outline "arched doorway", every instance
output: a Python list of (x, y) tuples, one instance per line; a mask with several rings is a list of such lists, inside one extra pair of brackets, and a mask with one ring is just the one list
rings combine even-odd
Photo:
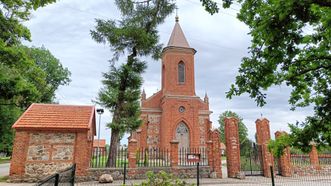
[(190, 146), (189, 134), (189, 130), (187, 126), (184, 122), (180, 122), (177, 127), (176, 130), (176, 138), (179, 142), (178, 147), (180, 149), (188, 149)]

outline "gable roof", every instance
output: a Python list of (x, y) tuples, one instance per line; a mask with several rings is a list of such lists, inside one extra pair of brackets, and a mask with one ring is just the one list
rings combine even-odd
[(177, 20), (176, 22), (171, 35), (167, 46), (172, 46), (179, 47), (190, 48), (190, 47), (182, 30)]
[[(104, 139), (100, 139), (99, 142), (99, 147), (105, 147), (106, 143), (106, 140)], [(93, 142), (93, 147), (98, 147), (98, 141), (96, 138)]]
[(47, 129), (92, 129), (92, 131), (95, 135), (95, 107), (93, 106), (64, 105), (54, 104), (45, 104), (33, 103), (21, 116), (14, 124), (13, 127), (15, 129), (36, 129), (40, 130)]

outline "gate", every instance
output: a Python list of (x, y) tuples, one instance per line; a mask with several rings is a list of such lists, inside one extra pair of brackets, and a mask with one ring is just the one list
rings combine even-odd
[(245, 176), (252, 176), (263, 175), (262, 158), (261, 160), (262, 154), (262, 152), (260, 146), (253, 142), (245, 142), (247, 143), (240, 144), (240, 159), (241, 171), (245, 173)]

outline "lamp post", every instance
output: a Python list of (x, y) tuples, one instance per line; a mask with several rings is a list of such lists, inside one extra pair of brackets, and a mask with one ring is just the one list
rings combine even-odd
[(104, 112), (104, 109), (100, 108), (96, 110), (99, 115), (99, 119), (98, 134), (98, 139), (97, 152), (98, 156), (97, 154), (97, 162), (96, 160), (97, 164), (98, 164), (100, 152), (100, 128), (101, 120), (101, 116)]

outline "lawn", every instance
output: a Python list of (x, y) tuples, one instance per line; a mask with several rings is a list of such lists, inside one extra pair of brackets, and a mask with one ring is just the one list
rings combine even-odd
[(6, 182), (8, 180), (9, 176), (0, 176), (0, 182)]
[(1, 157), (0, 160), (0, 164), (5, 163), (9, 163), (10, 161), (10, 157)]
[[(91, 166), (94, 168), (99, 168), (106, 167), (106, 164), (108, 156), (100, 156), (98, 160), (97, 159), (96, 157), (93, 157), (91, 162)], [(128, 164), (128, 160), (124, 160), (124, 158), (122, 159), (123, 158), (118, 158), (118, 160), (116, 160), (116, 167), (124, 167), (124, 163)]]

